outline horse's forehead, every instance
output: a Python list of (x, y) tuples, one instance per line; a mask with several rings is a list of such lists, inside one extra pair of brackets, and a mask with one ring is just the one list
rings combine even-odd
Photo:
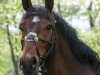
[(39, 16), (34, 16), (32, 20), (32, 22), (36, 23), (40, 21), (41, 21)]

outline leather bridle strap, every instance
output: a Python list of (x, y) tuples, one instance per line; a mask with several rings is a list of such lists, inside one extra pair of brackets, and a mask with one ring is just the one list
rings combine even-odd
[[(45, 54), (43, 55), (43, 57), (39, 57), (42, 60), (39, 62), (39, 66), (42, 70), (39, 70), (39, 73), (46, 74), (47, 75), (48, 68), (47, 70), (46, 63), (47, 63), (47, 61), (48, 61), (50, 56), (52, 56), (53, 53), (55, 48), (55, 45), (56, 45), (56, 33), (55, 33), (55, 29), (54, 28), (52, 29), (52, 38), (51, 37), (50, 46), (49, 49), (45, 52)], [(45, 40), (41, 40), (45, 42)], [(38, 49), (37, 50), (38, 50)], [(39, 51), (38, 52), (39, 52)]]
[(40, 59), (40, 55), (39, 50), (35, 42), (32, 42), (35, 44), (36, 48), (37, 55)]
[(52, 54), (56, 44), (56, 38), (55, 29), (53, 27), (52, 32), (52, 36), (49, 49), (47, 50), (43, 57), (43, 60), (47, 60), (49, 57), (50, 55), (51, 57), (51, 53)]

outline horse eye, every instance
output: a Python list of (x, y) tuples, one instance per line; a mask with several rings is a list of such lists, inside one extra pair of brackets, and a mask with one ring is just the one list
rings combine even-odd
[(24, 28), (21, 26), (19, 26), (19, 29), (22, 31), (24, 31)]
[(19, 28), (22, 32), (23, 30), (24, 32), (25, 26), (22, 26), (26, 24), (23, 22), (23, 23), (19, 24)]
[(52, 29), (52, 25), (48, 25), (46, 28), (46, 30), (51, 30)]

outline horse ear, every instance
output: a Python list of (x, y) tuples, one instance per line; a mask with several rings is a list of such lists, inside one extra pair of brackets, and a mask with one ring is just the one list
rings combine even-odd
[(26, 11), (33, 8), (31, 0), (22, 0), (22, 4), (25, 11)]
[(54, 4), (54, 0), (45, 0), (45, 8), (49, 10), (51, 12), (53, 8)]

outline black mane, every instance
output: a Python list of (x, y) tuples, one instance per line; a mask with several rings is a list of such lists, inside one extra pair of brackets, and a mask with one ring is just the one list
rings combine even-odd
[[(71, 49), (72, 54), (73, 54), (78, 61), (83, 64), (90, 64), (93, 68), (94, 70), (100, 72), (100, 61), (98, 56), (96, 52), (95, 52), (81, 40), (77, 37), (77, 35), (76, 30), (69, 25), (64, 19), (55, 14), (55, 16), (54, 14), (56, 21), (57, 19), (56, 27), (62, 34), (64, 38), (65, 38), (69, 45)], [(99, 75), (100, 73), (96, 74)]]

